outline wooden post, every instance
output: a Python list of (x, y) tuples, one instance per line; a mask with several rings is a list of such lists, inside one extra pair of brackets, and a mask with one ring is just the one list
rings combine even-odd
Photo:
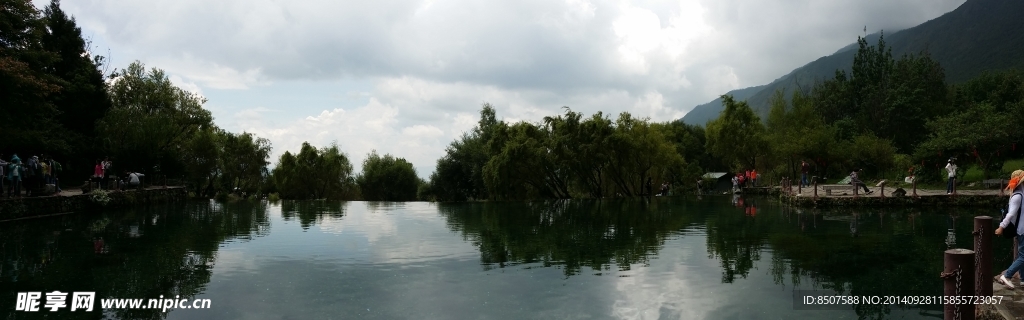
[(817, 200), (818, 195), (817, 194), (817, 179), (815, 179), (813, 183), (813, 199), (816, 200)]
[(885, 184), (883, 182), (880, 187), (880, 192), (879, 196), (880, 198), (884, 198), (884, 188)]
[(993, 279), (992, 270), (993, 257), (992, 252), (993, 219), (989, 216), (976, 216), (974, 219), (974, 250), (976, 255), (975, 264), (975, 293), (980, 296), (991, 296), (993, 293), (992, 281), (987, 279)]
[[(965, 249), (949, 249), (944, 252), (944, 269), (940, 276), (943, 280), (944, 284), (944, 296), (956, 296), (967, 297), (975, 295), (974, 280), (975, 275), (974, 270), (974, 251)], [(975, 305), (971, 303), (966, 304), (944, 304), (944, 319), (950, 320), (955, 319), (962, 319), (971, 320), (975, 319)]]

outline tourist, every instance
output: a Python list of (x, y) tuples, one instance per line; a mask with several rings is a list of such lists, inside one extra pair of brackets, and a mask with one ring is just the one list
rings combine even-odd
[(734, 193), (738, 192), (739, 188), (739, 180), (738, 175), (734, 175), (731, 179), (732, 185), (732, 189), (733, 193)]
[(7, 162), (3, 160), (4, 156), (1, 152), (0, 155), (0, 195), (1, 195), (6, 191), (4, 181), (7, 180), (5, 173), (6, 167), (8, 164)]
[(801, 185), (802, 187), (806, 187), (810, 185), (808, 181), (808, 177), (809, 169), (810, 167), (806, 161), (807, 160), (802, 160), (801, 169)]
[(865, 183), (860, 180), (859, 178), (859, 174), (861, 171), (861, 169), (858, 169), (850, 173), (851, 183), (852, 184), (854, 184), (855, 188), (860, 187), (864, 188), (865, 194), (870, 194), (874, 192), (870, 190), (869, 190)]
[(140, 173), (134, 172), (132, 172), (128, 174), (128, 182), (127, 180), (128, 185), (132, 187), (133, 188), (139, 188), (141, 183), (140, 178), (144, 177), (145, 175)]
[(757, 173), (756, 168), (751, 170), (751, 179), (752, 185), (753, 187), (757, 187), (757, 183), (758, 179), (759, 178)]
[(41, 164), (39, 164), (41, 169), (43, 181), (41, 182), (44, 184), (51, 184), (50, 181), (51, 179), (50, 168), (49, 164), (45, 160), (45, 156), (44, 154), (43, 160), (39, 162)]
[(62, 167), (60, 163), (48, 157), (47, 161), (50, 167), (50, 171), (51, 179), (50, 183), (53, 184), (56, 192), (61, 192), (61, 189), (59, 185), (59, 181), (57, 175), (58, 172), (62, 170)]
[(952, 194), (954, 189), (955, 180), (957, 167), (954, 162), (955, 158), (950, 158), (947, 163), (945, 167), (948, 174), (947, 187), (947, 194)]
[(33, 191), (36, 187), (36, 180), (39, 175), (38, 159), (35, 155), (27, 158), (21, 177), (27, 196), (31, 196)]
[(116, 179), (116, 175), (112, 170), (111, 172), (112, 166), (112, 160), (111, 162), (108, 156), (101, 162), (104, 176), (100, 177), (105, 188), (109, 188), (110, 184), (110, 177)]
[[(1010, 281), (1014, 274), (1024, 269), (1024, 230), (1018, 217), (1024, 200), (1024, 184), (1020, 183), (1024, 176), (1024, 170), (1016, 170), (1011, 174), (1011, 178), (1006, 188), (1007, 191), (1013, 192), (1008, 203), (1008, 210), (994, 233), (1001, 236), (1003, 232), (1015, 232), (1017, 243), (1017, 258), (1004, 273), (995, 280), (1010, 289), (1014, 289), (1013, 285)], [(1016, 222), (1016, 230), (1004, 230), (1012, 222)]]
[(102, 162), (98, 159), (96, 159), (96, 163), (94, 167), (94, 175), (93, 173), (92, 181), (96, 183), (97, 189), (102, 189), (102, 180), (104, 176), (104, 172)]
[(15, 153), (11, 159), (8, 165), (8, 173), (7, 178), (10, 182), (10, 186), (8, 188), (8, 198), (15, 196), (20, 197), (20, 193), (22, 177), (21, 176), (24, 169), (22, 168), (20, 159)]

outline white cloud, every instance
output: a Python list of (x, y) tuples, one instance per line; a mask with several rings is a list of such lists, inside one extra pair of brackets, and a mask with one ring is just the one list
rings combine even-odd
[[(540, 121), (543, 117), (561, 113), (562, 105), (589, 114), (599, 111), (613, 117), (623, 110), (658, 121), (669, 120), (732, 89), (768, 83), (793, 69), (855, 41), (866, 25), (869, 32), (906, 28), (939, 16), (962, 4), (965, 0), (848, 0), (812, 2), (728, 0), (633, 1), (629, 0), (534, 0), (498, 2), (414, 0), (299, 2), (225, 0), (213, 2), (194, 0), (140, 2), (87, 0), (61, 3), (65, 10), (76, 17), (85, 34), (111, 49), (116, 67), (137, 59), (168, 72), (175, 84), (210, 98), (219, 124), (230, 130), (246, 130), (272, 139), (276, 154), (297, 148), (305, 139), (319, 146), (337, 140), (356, 163), (372, 148), (407, 158), (419, 168), (430, 168), (449, 142), (474, 126), (481, 102), (491, 102), (504, 120)], [(345, 80), (355, 84), (332, 92), (309, 92), (296, 83), (313, 85)], [(324, 96), (312, 104), (309, 96)]]

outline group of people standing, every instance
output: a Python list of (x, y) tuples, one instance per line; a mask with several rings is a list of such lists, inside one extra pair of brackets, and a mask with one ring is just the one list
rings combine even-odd
[(734, 175), (732, 179), (733, 187), (733, 192), (738, 192), (741, 187), (756, 187), (759, 177), (756, 169), (751, 169), (743, 172), (739, 172)]
[(109, 157), (102, 160), (96, 159), (91, 179), (91, 183), (98, 189), (107, 189), (122, 190), (127, 187), (138, 188), (141, 184), (141, 179), (146, 175), (132, 171), (124, 171), (122, 176), (116, 176), (112, 162)]
[[(7, 198), (21, 197), (23, 188), (25, 196), (35, 196), (44, 193), (53, 193), (60, 192), (59, 180), (56, 174), (62, 170), (61, 164), (45, 154), (41, 157), (33, 155), (23, 162), (16, 153), (7, 161), (3, 160), (4, 156), (0, 153), (0, 189), (0, 193), (5, 193)], [(46, 188), (51, 184), (53, 188)]]

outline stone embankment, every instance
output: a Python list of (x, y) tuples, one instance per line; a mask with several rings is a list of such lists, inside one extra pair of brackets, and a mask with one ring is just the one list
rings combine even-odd
[(0, 222), (27, 218), (69, 213), (136, 206), (141, 205), (159, 204), (181, 202), (187, 200), (187, 190), (182, 187), (155, 187), (139, 190), (133, 190), (117, 192), (96, 192), (84, 194), (61, 195), (38, 197), (26, 197), (0, 200)]
[(998, 190), (962, 190), (953, 195), (946, 194), (944, 190), (916, 190), (916, 197), (913, 190), (907, 190), (905, 195), (894, 193), (897, 189), (889, 187), (868, 187), (873, 193), (853, 195), (852, 191), (835, 192), (830, 195), (820, 188), (815, 195), (814, 187), (800, 188), (794, 186), (791, 191), (780, 188), (773, 188), (772, 193), (777, 195), (781, 202), (801, 207), (899, 207), (922, 206), (946, 206), (1002, 208), (1007, 206), (1008, 194), (1002, 193)]

